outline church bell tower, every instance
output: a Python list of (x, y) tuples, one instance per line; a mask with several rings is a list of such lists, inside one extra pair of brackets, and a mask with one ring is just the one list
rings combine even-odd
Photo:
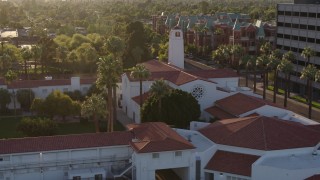
[(184, 46), (183, 33), (181, 29), (177, 26), (172, 29), (171, 29), (169, 37), (169, 42), (168, 59), (168, 63), (177, 67), (184, 69)]

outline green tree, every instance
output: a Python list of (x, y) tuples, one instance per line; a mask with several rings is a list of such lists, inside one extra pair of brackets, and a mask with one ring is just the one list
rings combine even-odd
[(266, 55), (262, 55), (258, 57), (256, 62), (256, 66), (260, 69), (261, 74), (263, 75), (263, 98), (265, 101), (266, 97), (266, 90), (268, 78), (268, 73), (269, 73), (268, 69), (268, 65), (270, 61), (269, 56)]
[(284, 103), (284, 107), (287, 107), (287, 102), (288, 92), (287, 94), (289, 87), (288, 88), (289, 84), (290, 74), (293, 70), (293, 66), (292, 62), (285, 58), (283, 58), (277, 68), (277, 70), (282, 72), (285, 76), (285, 92)]
[[(126, 48), (124, 54), (124, 67), (128, 68), (133, 66), (136, 65), (137, 61), (137, 56), (139, 56), (139, 61), (137, 62), (143, 62), (149, 58), (150, 54), (147, 45), (147, 38), (145, 33), (145, 29), (143, 23), (138, 21), (136, 21), (128, 24), (126, 28)], [(136, 54), (134, 56), (133, 52), (134, 53)]]
[(81, 91), (77, 90), (73, 91), (68, 91), (63, 93), (67, 95), (74, 101), (83, 101), (85, 97), (83, 96), (85, 95), (82, 95)]
[(29, 110), (33, 101), (35, 97), (35, 96), (34, 92), (30, 89), (19, 89), (17, 92), (17, 99), (20, 104), (22, 109), (27, 110)]
[(34, 62), (34, 74), (37, 74), (37, 70), (38, 64), (42, 55), (42, 48), (38, 45), (33, 45), (31, 49), (32, 55)]
[[(293, 62), (294, 63), (296, 58), (292, 51), (289, 51), (284, 54), (283, 55), (283, 59), (286, 59), (292, 63), (293, 68), (294, 68)], [(288, 83), (287, 96), (290, 97), (291, 87), (291, 75), (290, 75), (293, 71), (295, 69), (292, 69), (292, 70), (289, 75)]]
[(131, 72), (130, 76), (135, 79), (138, 80), (139, 80), (139, 85), (140, 83), (139, 88), (140, 100), (141, 108), (143, 104), (142, 91), (142, 81), (147, 79), (151, 75), (148, 69), (146, 69), (146, 67), (142, 64), (137, 64), (135, 67), (131, 68)]
[(121, 60), (121, 58), (124, 52), (125, 48), (125, 44), (123, 40), (119, 37), (115, 36), (112, 36), (108, 38), (105, 43), (106, 50), (110, 53), (114, 55), (117, 59)]
[(1, 98), (0, 105), (0, 111), (3, 112), (7, 110), (7, 105), (10, 104), (11, 100), (9, 91), (5, 89), (1, 88), (0, 89), (0, 100)]
[(162, 101), (161, 114), (158, 107), (159, 103), (159, 98), (154, 95), (150, 96), (143, 105), (141, 112), (141, 121), (143, 122), (158, 121), (162, 121), (168, 124), (173, 125), (178, 128), (187, 128), (190, 122), (199, 118), (201, 112), (200, 110), (200, 106), (197, 101), (191, 94), (177, 89), (172, 90), (163, 97)]
[(93, 73), (96, 66), (97, 61), (98, 57), (98, 55), (95, 49), (95, 48), (92, 47), (90, 43), (83, 43), (76, 49), (76, 53), (77, 57), (81, 64), (82, 70), (82, 71), (87, 72)]
[(161, 115), (162, 99), (167, 93), (169, 93), (170, 87), (163, 79), (159, 79), (161, 80), (157, 80), (153, 82), (150, 88), (150, 94), (157, 97), (159, 101), (159, 112)]
[(106, 107), (107, 107), (105, 99), (103, 98), (101, 94), (92, 94), (91, 96), (87, 97), (85, 101), (82, 103), (81, 108), (81, 116), (87, 118), (92, 118), (94, 122), (96, 131), (97, 133), (100, 132), (99, 121), (100, 118), (106, 118), (107, 114)]
[[(108, 38), (105, 44), (106, 50), (110, 53), (117, 59), (119, 60), (121, 64), (121, 68), (122, 68), (123, 67), (123, 63), (121, 58), (123, 54), (125, 49), (125, 45), (123, 40), (119, 37), (115, 36), (112, 36)], [(116, 110), (117, 102), (116, 91), (117, 89), (115, 85), (113, 88), (113, 114), (114, 120), (117, 120), (117, 114)], [(121, 73), (122, 73), (122, 69), (121, 69)]]
[(38, 114), (36, 115), (44, 115), (45, 113), (45, 109), (46, 107), (44, 105), (44, 100), (40, 98), (36, 98), (34, 99), (33, 99), (30, 109), (33, 112)]
[(58, 90), (56, 90), (49, 94), (43, 103), (44, 109), (43, 109), (45, 114), (51, 117), (58, 116), (62, 117), (63, 119), (64, 121), (65, 119), (65, 117), (71, 115), (79, 115), (80, 113), (80, 105), (72, 100), (68, 95), (66, 95), (60, 91)]
[(108, 107), (107, 111), (109, 115), (107, 120), (108, 128), (108, 132), (112, 132), (113, 130), (113, 108), (112, 91), (113, 87), (117, 86), (117, 81), (121, 73), (121, 63), (117, 60), (111, 55), (99, 59), (98, 64), (98, 70), (97, 79), (96, 83), (98, 88), (104, 91), (107, 90), (107, 105)]
[(25, 79), (28, 79), (28, 70), (27, 61), (29, 61), (32, 57), (32, 53), (30, 49), (28, 48), (22, 48), (21, 51), (21, 55), (24, 61), (24, 67), (25, 75)]
[(68, 44), (69, 50), (71, 50), (76, 49), (84, 43), (91, 43), (90, 39), (87, 37), (81, 34), (74, 34)]
[[(9, 70), (5, 75), (5, 80), (7, 83), (9, 85), (17, 79), (18, 77), (17, 73), (11, 70)], [(14, 115), (16, 115), (16, 94), (14, 88), (12, 88), (12, 97), (14, 105)]]
[(307, 61), (306, 63), (305, 61), (305, 67), (310, 64), (310, 58), (316, 55), (315, 51), (309, 47), (305, 47), (302, 52), (301, 55), (303, 57), (308, 60)]
[(58, 129), (58, 124), (55, 122), (49, 119), (45, 118), (23, 118), (19, 123), (17, 126), (17, 131), (19, 131), (26, 135), (27, 136), (31, 137), (44, 136), (51, 136), (56, 134)]
[(308, 118), (311, 119), (312, 109), (313, 90), (313, 81), (317, 80), (316, 79), (316, 75), (318, 71), (316, 67), (314, 65), (310, 65), (310, 63), (308, 66), (304, 68), (301, 72), (301, 74), (300, 78), (303, 79), (307, 79), (308, 95), (308, 106), (309, 104), (308, 113)]
[(240, 61), (244, 53), (244, 49), (240, 44), (236, 44), (234, 45), (233, 45), (231, 50), (232, 58), (232, 65), (236, 65), (237, 72), (239, 75), (240, 71)]
[(278, 89), (278, 70), (277, 68), (281, 61), (282, 55), (280, 51), (281, 50), (276, 50), (272, 52), (270, 56), (270, 60), (267, 66), (269, 67), (269, 69), (273, 70), (274, 74), (274, 81), (273, 85), (274, 83), (273, 96), (273, 102), (276, 103), (276, 96)]

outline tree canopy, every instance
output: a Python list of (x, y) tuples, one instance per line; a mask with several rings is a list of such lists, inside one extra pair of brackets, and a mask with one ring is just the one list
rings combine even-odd
[(141, 110), (141, 121), (144, 122), (162, 121), (170, 125), (173, 125), (178, 128), (187, 128), (190, 122), (196, 120), (200, 117), (200, 106), (195, 98), (191, 94), (178, 89), (175, 89), (170, 91), (170, 92), (163, 96), (161, 104), (161, 113), (159, 113), (160, 109), (159, 108), (159, 98), (155, 95), (150, 96), (144, 103)]

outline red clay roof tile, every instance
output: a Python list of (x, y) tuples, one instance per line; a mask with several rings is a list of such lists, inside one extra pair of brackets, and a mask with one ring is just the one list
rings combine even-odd
[(236, 153), (218, 150), (213, 156), (208, 163), (205, 168), (205, 169), (217, 171), (234, 174), (246, 176), (250, 177), (251, 175), (252, 164), (258, 159), (261, 157), (259, 156)]
[(131, 131), (134, 135), (137, 140), (135, 141), (130, 142), (130, 143), (134, 150), (140, 153), (158, 152), (165, 151), (172, 151), (179, 150), (194, 149), (194, 146), (164, 123), (160, 122), (153, 122), (151, 123), (146, 123), (138, 125), (132, 126), (128, 126), (129, 128), (132, 127)]
[(216, 101), (215, 104), (217, 106), (221, 109), (233, 115), (238, 116), (249, 111), (259, 108), (265, 105), (268, 105), (278, 107), (278, 106), (273, 103), (270, 102), (262, 99), (241, 93), (238, 93), (220, 100)]
[(237, 73), (230, 69), (213, 69), (211, 70), (200, 70), (186, 71), (186, 72), (202, 78), (208, 79), (211, 78), (226, 78), (235, 77), (239, 77), (239, 75)]
[(237, 117), (223, 110), (218, 107), (214, 106), (210, 107), (204, 110), (213, 116), (219, 119), (226, 119), (235, 118)]
[[(203, 80), (208, 81), (208, 78), (220, 78), (233, 77), (237, 77), (235, 72), (231, 71), (232, 70), (220, 69), (207, 70), (191, 71), (184, 71), (184, 70), (169, 64), (164, 63), (154, 60), (149, 60), (151, 61), (144, 62), (143, 65), (150, 71), (151, 75), (148, 80), (157, 80), (162, 78), (171, 82), (177, 85), (181, 85), (195, 80)], [(138, 81), (136, 80), (131, 78), (129, 73), (127, 73), (127, 75), (130, 79), (130, 81)]]
[(71, 135), (55, 136), (36, 137), (30, 138), (26, 138), (10, 139), (6, 140), (4, 139), (0, 140), (0, 154), (22, 153), (31, 152), (51, 151), (56, 150), (74, 149), (81, 148), (88, 148), (108, 146), (123, 145), (128, 145), (132, 138), (132, 133), (127, 131), (125, 132), (99, 133)]
[(200, 132), (215, 143), (239, 147), (262, 150), (275, 150), (288, 149), (308, 147), (312, 147), (316, 145), (320, 140), (320, 132), (312, 129), (307, 126), (303, 125), (299, 123), (282, 120), (279, 119), (261, 116), (254, 117), (250, 117), (224, 120), (216, 122), (198, 131)]
[(320, 180), (320, 174), (315, 174), (317, 175), (314, 175), (305, 179), (306, 180)]

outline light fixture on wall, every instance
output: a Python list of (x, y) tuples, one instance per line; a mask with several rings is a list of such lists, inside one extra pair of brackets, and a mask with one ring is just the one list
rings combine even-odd
[(223, 173), (220, 173), (220, 177), (222, 178), (223, 177)]

